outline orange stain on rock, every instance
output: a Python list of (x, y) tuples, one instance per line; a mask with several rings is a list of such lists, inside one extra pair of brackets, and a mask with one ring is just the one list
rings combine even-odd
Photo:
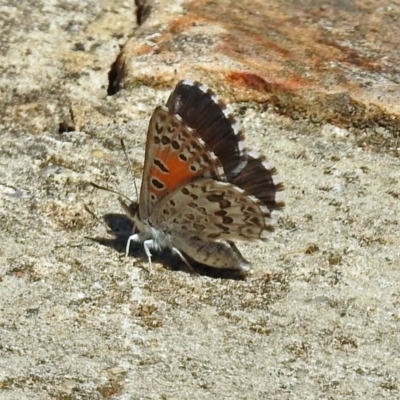
[(227, 81), (235, 85), (236, 86), (240, 86), (246, 89), (251, 89), (256, 90), (262, 92), (272, 92), (273, 85), (260, 76), (253, 73), (245, 72), (234, 72), (227, 75)]
[(307, 85), (307, 82), (300, 78), (292, 77), (281, 81), (283, 82), (274, 81), (276, 82), (268, 81), (261, 76), (255, 73), (248, 72), (242, 71), (236, 71), (226, 75), (226, 80), (230, 83), (238, 87), (241, 87), (245, 89), (256, 90), (254, 91), (269, 93), (277, 91), (293, 91), (298, 90)]

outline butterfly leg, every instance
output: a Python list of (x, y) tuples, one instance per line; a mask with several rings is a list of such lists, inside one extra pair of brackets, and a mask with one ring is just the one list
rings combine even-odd
[(151, 274), (153, 270), (152, 268), (152, 264), (151, 259), (152, 255), (150, 251), (150, 249), (154, 247), (154, 240), (150, 239), (143, 241), (143, 239), (141, 239), (139, 234), (134, 234), (130, 236), (129, 236), (126, 247), (126, 257), (128, 257), (130, 249), (130, 246), (132, 242), (137, 243), (143, 242), (143, 246), (149, 262), (149, 271)]
[(191, 272), (194, 274), (198, 274), (197, 273), (193, 268), (191, 265), (184, 256), (177, 248), (173, 247), (172, 248), (172, 253), (175, 254), (180, 257), (180, 258), (186, 265), (190, 271)]
[(134, 234), (130, 236), (129, 237), (126, 246), (126, 257), (128, 257), (130, 249), (131, 242), (139, 243), (140, 242), (140, 238), (138, 234)]
[(148, 258), (149, 266), (149, 273), (152, 274), (153, 272), (152, 262), (151, 259), (152, 255), (149, 249), (154, 247), (154, 240), (152, 239), (148, 239), (143, 242), (144, 249), (146, 254)]

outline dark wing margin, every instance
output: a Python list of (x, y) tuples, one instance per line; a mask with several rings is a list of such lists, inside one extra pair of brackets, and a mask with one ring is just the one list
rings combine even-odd
[(226, 106), (209, 87), (198, 82), (190, 80), (182, 80), (176, 85), (167, 102), (167, 107), (171, 113), (178, 114), (182, 119), (184, 123), (197, 132), (221, 162), (228, 181), (244, 190), (249, 194), (257, 198), (270, 210), (281, 210), (284, 206), (282, 191), (284, 187), (280, 180), (275, 167), (271, 167), (257, 152), (245, 149), (243, 144), (244, 134), (232, 115), (228, 113)]
[(171, 113), (178, 114), (186, 124), (197, 132), (219, 159), (222, 165), (227, 178), (236, 174), (242, 167), (245, 159), (243, 149), (243, 144), (244, 136), (238, 125), (232, 115), (227, 112), (225, 104), (219, 100), (213, 91), (206, 86), (195, 81), (187, 80), (183, 80), (178, 83), (169, 98), (166, 104)]
[(238, 175), (237, 175), (228, 181), (237, 186), (258, 199), (270, 210), (281, 210), (285, 205), (282, 192), (284, 190), (284, 186), (280, 179), (275, 167), (271, 167), (265, 160), (263, 157), (259, 156), (257, 152), (250, 151), (247, 158), (247, 164)]

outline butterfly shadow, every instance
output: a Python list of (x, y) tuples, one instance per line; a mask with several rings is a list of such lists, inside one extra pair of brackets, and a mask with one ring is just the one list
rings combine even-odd
[[(157, 251), (152, 250), (152, 261), (161, 263), (168, 268), (175, 271), (180, 270), (204, 276), (222, 279), (243, 280), (247, 276), (244, 272), (233, 269), (224, 269), (214, 268), (197, 262), (185, 254), (185, 257), (193, 268), (191, 269), (182, 261), (180, 257), (175, 254), (170, 250), (166, 249), (167, 250)], [(97, 237), (89, 239), (107, 247), (112, 248), (120, 253), (125, 253), (128, 239), (132, 235), (133, 225), (130, 219), (124, 214), (104, 214), (103, 219), (107, 227), (108, 233), (115, 237), (109, 238)], [(143, 261), (144, 265), (148, 265), (148, 259), (144, 249), (143, 244), (137, 243), (131, 243), (129, 254)]]

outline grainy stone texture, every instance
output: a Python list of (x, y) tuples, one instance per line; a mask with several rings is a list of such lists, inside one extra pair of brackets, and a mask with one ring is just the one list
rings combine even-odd
[[(226, 1), (154, 2), (139, 28), (132, 1), (0, 1), (0, 399), (225, 399), (400, 399), (399, 299), (400, 295), (400, 202), (398, 126), (399, 96), (398, 48), (392, 47), (398, 38), (399, 2), (302, 2), (282, 7), (277, 1), (230, 2)], [(112, 186), (131, 197), (136, 197), (132, 176), (119, 143), (124, 138), (133, 166), (133, 175), (140, 180), (147, 124), (153, 108), (165, 102), (174, 83), (188, 76), (212, 85), (226, 99), (243, 100), (232, 107), (246, 131), (248, 146), (262, 151), (276, 165), (286, 185), (286, 208), (277, 231), (266, 244), (239, 246), (254, 268), (246, 280), (220, 279), (203, 274), (196, 276), (175, 269), (175, 261), (160, 254), (154, 275), (148, 275), (146, 258), (139, 247), (126, 260), (123, 245), (131, 226), (122, 215), (114, 194), (94, 189), (89, 182)], [(376, 120), (358, 110), (375, 110)], [(106, 221), (102, 225), (84, 206)], [(336, 97), (333, 112), (328, 94)]]

